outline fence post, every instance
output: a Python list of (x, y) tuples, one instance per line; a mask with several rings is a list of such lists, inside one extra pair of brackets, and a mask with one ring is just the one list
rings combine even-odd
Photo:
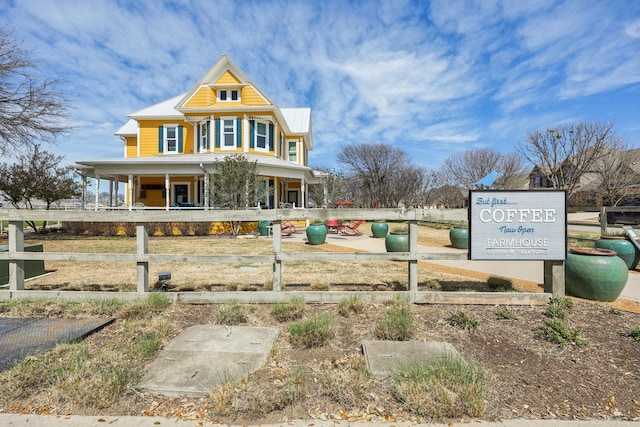
[[(8, 235), (9, 247), (8, 246), (10, 256), (18, 252), (24, 252), (24, 238), (23, 221), (9, 221)], [(25, 263), (24, 259), (9, 259), (9, 289), (13, 291), (20, 290), (24, 290), (25, 268)]]
[[(137, 265), (137, 292), (141, 293), (145, 293), (149, 291), (149, 263), (146, 261), (140, 261), (138, 258)], [(137, 223), (136, 226), (137, 248), (137, 253), (138, 257), (141, 255), (148, 255), (148, 223)]]
[(272, 226), (273, 240), (273, 248), (275, 257), (273, 267), (273, 276), (272, 280), (273, 284), (273, 291), (280, 292), (282, 289), (282, 263), (280, 257), (282, 250), (281, 225), (281, 221), (278, 220), (273, 222)]
[(414, 293), (418, 291), (418, 263), (415, 257), (418, 249), (418, 226), (417, 221), (413, 220), (409, 222), (409, 251), (415, 258), (408, 261), (408, 283), (409, 291), (414, 292)]
[(553, 297), (565, 297), (565, 268), (564, 261), (560, 260), (558, 261), (544, 260), (544, 292), (551, 293)]

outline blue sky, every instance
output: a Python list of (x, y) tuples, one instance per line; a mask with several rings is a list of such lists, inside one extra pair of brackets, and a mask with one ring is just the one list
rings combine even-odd
[(185, 92), (225, 53), (280, 107), (312, 107), (315, 148), (310, 154), (311, 165), (334, 165), (335, 155), (342, 145), (352, 143), (387, 143), (404, 148), (418, 165), (437, 169), (445, 158), (467, 149), (488, 147), (507, 153), (531, 131), (579, 121), (615, 121), (617, 132), (633, 147), (640, 147), (640, 1), (624, 0), (529, 1), (525, 0), (430, 1), (256, 0), (177, 0), (171, 1), (149, 0), (0, 0), (0, 25), (11, 30), (38, 63), (38, 76), (65, 80), (61, 88), (72, 102), (72, 124), (77, 129), (48, 150), (65, 155), (68, 161), (123, 157), (122, 141), (112, 134), (128, 120), (125, 115)]

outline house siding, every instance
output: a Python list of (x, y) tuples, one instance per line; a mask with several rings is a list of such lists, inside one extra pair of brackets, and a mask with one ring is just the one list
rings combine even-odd
[(209, 87), (201, 87), (189, 100), (185, 105), (185, 107), (193, 108), (200, 107), (206, 107), (211, 105), (215, 103), (216, 98), (216, 94), (214, 90)]
[(194, 132), (193, 126), (181, 120), (170, 119), (161, 121), (160, 120), (142, 121), (140, 123), (140, 156), (143, 157), (161, 154), (158, 148), (159, 142), (158, 127), (168, 124), (177, 124), (183, 127), (183, 149), (182, 154), (192, 154), (194, 150), (193, 132)]
[(137, 141), (136, 137), (126, 137), (125, 140), (125, 146), (126, 148), (125, 153), (125, 157), (129, 158), (130, 157), (137, 157)]
[(234, 74), (229, 71), (225, 71), (221, 77), (214, 83), (217, 84), (221, 84), (219, 85), (226, 84), (234, 85), (237, 84), (241, 84), (241, 82)]
[(253, 87), (247, 86), (242, 89), (241, 96), (241, 100), (243, 104), (248, 106), (255, 105), (269, 105), (267, 101), (261, 96), (259, 94)]

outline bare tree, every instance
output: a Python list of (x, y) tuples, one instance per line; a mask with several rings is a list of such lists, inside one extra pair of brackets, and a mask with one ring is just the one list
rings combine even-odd
[(337, 161), (353, 170), (352, 177), (365, 195), (362, 201), (365, 205), (374, 204), (379, 207), (397, 207), (397, 198), (394, 194), (397, 190), (398, 181), (397, 177), (406, 169), (413, 168), (410, 157), (401, 149), (384, 143), (372, 144), (360, 143), (343, 146), (337, 156)]
[(517, 144), (516, 149), (528, 161), (547, 179), (553, 189), (566, 189), (568, 198), (574, 194), (579, 187), (582, 177), (594, 168), (594, 163), (606, 153), (607, 149), (615, 147), (619, 140), (613, 129), (614, 124), (597, 122), (587, 123), (581, 123), (560, 126), (555, 128), (548, 128), (543, 132), (539, 131), (529, 132), (525, 142)]
[[(52, 204), (60, 200), (80, 196), (80, 184), (76, 182), (70, 168), (59, 166), (65, 158), (45, 151), (41, 151), (39, 145), (35, 145), (30, 152), (22, 154), (17, 157), (17, 162), (0, 164), (0, 192), (17, 210), (23, 207), (33, 210), (38, 202), (44, 203), (46, 210), (50, 209)], [(33, 221), (26, 222), (35, 232), (43, 232), (47, 226), (46, 222), (40, 227)]]
[(56, 136), (68, 132), (71, 128), (63, 122), (67, 115), (67, 101), (63, 95), (55, 90), (55, 86), (60, 82), (56, 80), (46, 80), (39, 82), (32, 76), (32, 70), (36, 65), (28, 58), (28, 54), (12, 37), (12, 33), (0, 28), (0, 154), (5, 155), (10, 154), (12, 150), (16, 150), (34, 145), (36, 141), (51, 142)]
[(445, 159), (443, 165), (443, 172), (448, 174), (453, 177), (455, 184), (467, 189), (472, 188), (474, 184), (486, 176), (493, 172), (497, 172), (499, 180), (495, 181), (494, 188), (508, 188), (513, 185), (513, 179), (524, 172), (524, 163), (521, 156), (514, 153), (508, 154), (503, 154), (488, 148), (466, 150), (461, 154), (455, 154)]
[(325, 205), (329, 207), (333, 207), (337, 201), (351, 198), (348, 189), (347, 180), (343, 173), (326, 166), (315, 166), (313, 169), (323, 173), (323, 184), (310, 186), (310, 195), (317, 205)]
[(606, 151), (595, 163), (595, 168), (597, 175), (598, 182), (597, 193), (601, 200), (603, 205), (616, 206), (623, 204), (631, 200), (640, 197), (640, 176), (637, 164), (640, 165), (640, 150), (629, 150), (628, 144), (621, 139), (614, 142)]

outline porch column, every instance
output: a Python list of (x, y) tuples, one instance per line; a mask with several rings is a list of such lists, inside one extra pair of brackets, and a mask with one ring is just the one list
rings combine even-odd
[(81, 210), (85, 210), (86, 208), (86, 202), (87, 202), (86, 198), (87, 194), (86, 195), (87, 189), (87, 177), (84, 175), (82, 175), (82, 185), (81, 204)]
[(115, 181), (115, 200), (116, 198), (115, 206), (119, 206), (119, 176), (116, 176)]
[(209, 200), (210, 202), (209, 193), (209, 180), (210, 178), (208, 173), (204, 173), (204, 209), (207, 210), (209, 209)]
[(129, 201), (128, 206), (129, 204), (129, 209), (131, 212), (134, 201), (134, 188), (133, 175), (129, 173), (128, 178), (128, 184), (129, 196), (128, 194)]
[(99, 202), (100, 182), (100, 177), (101, 176), (97, 175), (94, 179), (95, 183), (95, 197), (94, 210), (97, 211), (99, 206)]
[(301, 198), (300, 207), (302, 208), (307, 208), (305, 200), (306, 198), (306, 182), (304, 178), (302, 178), (301, 183)]
[(113, 207), (113, 198), (114, 184), (112, 180), (109, 180), (109, 207)]
[(169, 174), (165, 174), (165, 192), (166, 196), (165, 198), (166, 204), (165, 209), (169, 211), (170, 205), (170, 201), (171, 197), (170, 190), (170, 176)]

